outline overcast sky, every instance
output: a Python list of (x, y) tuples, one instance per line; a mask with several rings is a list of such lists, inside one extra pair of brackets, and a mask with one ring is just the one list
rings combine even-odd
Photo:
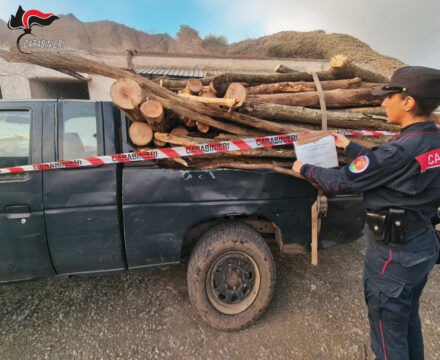
[(411, 65), (421, 65), (440, 68), (440, 0), (249, 0), (137, 0), (133, 1), (91, 0), (54, 0), (22, 1), (0, 0), (0, 18), (7, 21), (20, 5), (26, 10), (36, 9), (45, 12), (60, 14), (73, 13), (80, 21), (111, 20), (146, 32), (167, 33), (174, 37), (181, 24), (189, 25), (198, 31), (202, 37), (210, 33), (225, 35), (230, 43), (249, 38), (255, 38), (284, 30), (305, 31), (322, 29), (329, 33), (345, 33), (356, 37), (370, 45), (373, 49), (382, 54), (395, 57)]

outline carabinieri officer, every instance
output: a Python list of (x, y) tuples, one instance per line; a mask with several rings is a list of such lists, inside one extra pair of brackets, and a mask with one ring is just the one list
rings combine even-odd
[(366, 211), (366, 224), (364, 230), (368, 240), (364, 269), (364, 281), (365, 299), (368, 306), (372, 348), (379, 360), (391, 360), (424, 359), (424, 351), (419, 312), (419, 300), (429, 274), (439, 256), (439, 242), (430, 221), (436, 214), (440, 204), (440, 132), (434, 122), (429, 120), (430, 115), (440, 104), (440, 70), (410, 66), (398, 69), (393, 75), (389, 85), (373, 92), (374, 95), (385, 95), (382, 105), (386, 110), (389, 122), (402, 125), (401, 134), (394, 141), (369, 149), (350, 141), (343, 135), (332, 133), (336, 140), (337, 147), (344, 148), (352, 163), (339, 169), (328, 169), (314, 166), (295, 161), (292, 168), (333, 195), (360, 191), (364, 193), (364, 204)]

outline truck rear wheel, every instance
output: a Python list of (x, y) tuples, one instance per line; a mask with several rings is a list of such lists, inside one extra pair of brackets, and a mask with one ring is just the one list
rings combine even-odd
[(274, 290), (276, 279), (275, 265), (272, 254), (267, 244), (259, 233), (247, 225), (240, 223), (230, 223), (217, 226), (209, 230), (200, 238), (193, 251), (188, 265), (187, 280), (190, 300), (201, 316), (209, 325), (222, 330), (236, 330), (247, 326), (262, 314), (270, 302)]

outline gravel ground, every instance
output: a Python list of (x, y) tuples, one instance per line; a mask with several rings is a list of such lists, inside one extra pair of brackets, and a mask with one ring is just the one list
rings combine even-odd
[[(239, 332), (219, 332), (202, 323), (192, 308), (187, 294), (185, 265), (162, 269), (129, 272), (89, 277), (76, 277), (0, 286), (0, 359), (162, 359), (174, 358), (189, 359), (361, 359), (363, 344), (369, 344), (368, 325), (362, 287), (362, 265), (366, 239), (362, 238), (355, 242), (320, 252), (320, 264), (316, 269), (310, 265), (308, 256), (276, 255), (278, 282), (274, 299), (264, 316), (252, 326)], [(425, 339), (426, 360), (440, 359), (440, 285), (440, 266), (432, 272), (421, 302), (421, 314)], [(373, 358), (370, 351), (368, 359)]]

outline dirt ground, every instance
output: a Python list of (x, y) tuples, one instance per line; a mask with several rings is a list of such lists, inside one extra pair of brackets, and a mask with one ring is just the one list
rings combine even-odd
[[(369, 344), (369, 332), (362, 290), (362, 266), (366, 240), (362, 238), (355, 242), (320, 252), (320, 265), (316, 268), (310, 265), (309, 258), (301, 255), (276, 255), (278, 281), (274, 299), (264, 316), (249, 328), (238, 332), (219, 332), (201, 322), (189, 302), (186, 285), (186, 265), (154, 270), (129, 272), (89, 277), (76, 277), (0, 286), (0, 359), (7, 359), (206, 359), (361, 359), (363, 344)], [(426, 360), (440, 359), (440, 269), (438, 265), (432, 272), (421, 302), (421, 315), (425, 340)], [(368, 351), (370, 360), (373, 355)]]

